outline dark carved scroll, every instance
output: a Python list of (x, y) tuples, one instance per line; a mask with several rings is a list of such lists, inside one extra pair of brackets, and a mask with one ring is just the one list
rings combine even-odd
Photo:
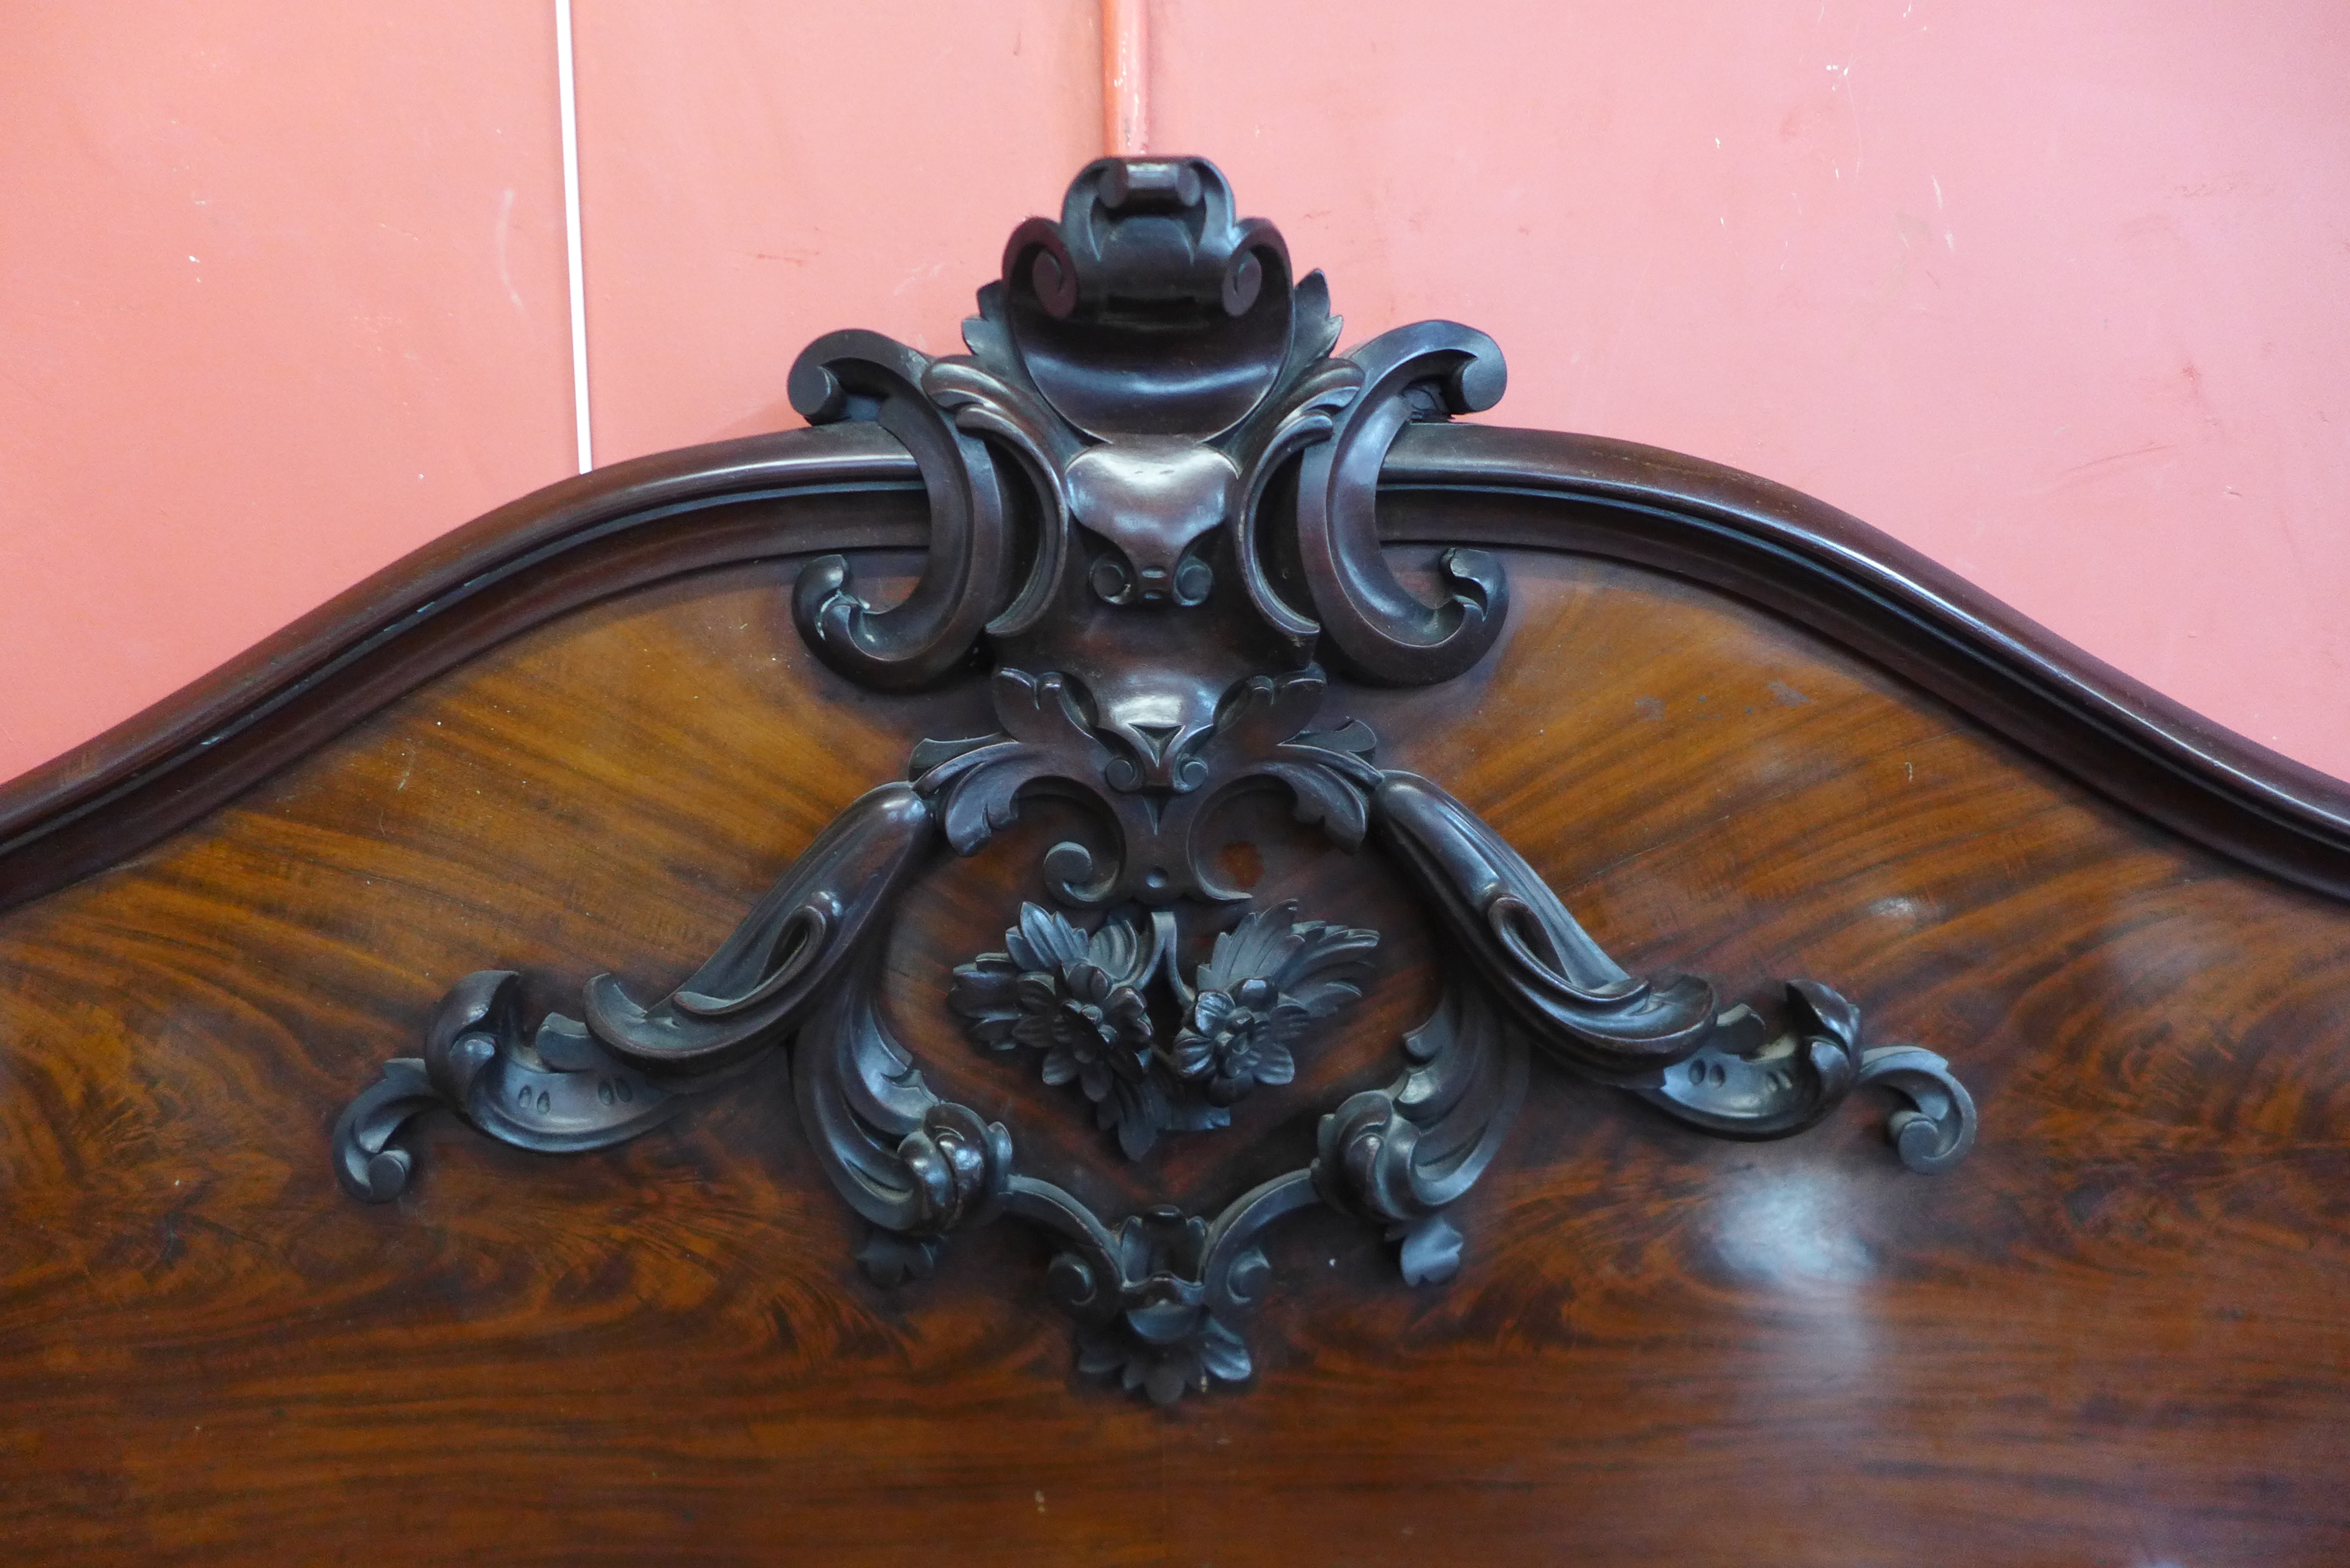
[[(931, 550), (912, 594), (885, 611), (859, 599), (839, 556), (806, 566), (794, 593), (799, 632), (834, 670), (882, 691), (935, 683), (985, 659), (997, 729), (916, 745), (904, 781), (872, 790), (816, 839), (700, 971), (650, 1007), (605, 975), (588, 984), (580, 1018), (521, 1019), (516, 975), (486, 971), (454, 987), (429, 1024), (423, 1056), (393, 1060), (335, 1127), (335, 1166), (354, 1196), (382, 1202), (411, 1176), (400, 1126), (438, 1106), (503, 1142), (554, 1153), (602, 1147), (638, 1134), (772, 1049), (790, 1049), (797, 1111), (833, 1185), (874, 1229), (858, 1262), (884, 1284), (932, 1272), (951, 1232), (1010, 1217), (1054, 1238), (1046, 1288), (1077, 1324), (1078, 1366), (1163, 1402), (1253, 1374), (1243, 1327), (1272, 1285), (1265, 1236), (1279, 1219), (1320, 1204), (1379, 1228), (1411, 1284), (1447, 1280), (1463, 1266), (1464, 1237), (1448, 1214), (1490, 1167), (1523, 1103), (1533, 1057), (1632, 1093), (1695, 1130), (1746, 1139), (1797, 1134), (1869, 1084), (1904, 1098), (1888, 1127), (1900, 1158), (1918, 1171), (1946, 1168), (1971, 1145), (1976, 1108), (1942, 1058), (1916, 1046), (1865, 1047), (1856, 1008), (1823, 984), (1791, 981), (1777, 1026), (1696, 978), (1643, 979), (1615, 962), (1525, 859), (1469, 807), (1426, 777), (1380, 767), (1369, 727), (1330, 713), (1322, 660), (1375, 683), (1440, 683), (1483, 659), (1507, 617), (1507, 583), (1494, 556), (1461, 547), (1440, 556), (1441, 603), (1407, 592), (1381, 555), (1372, 513), (1380, 465), (1406, 425), (1492, 407), (1505, 384), (1500, 350), (1481, 332), (1441, 321), (1400, 327), (1342, 357), (1320, 275), (1295, 280), (1279, 233), (1237, 213), (1222, 176), (1201, 160), (1103, 160), (1078, 175), (1058, 220), (1023, 224), (965, 331), (969, 355), (936, 360), (869, 332), (821, 337), (792, 369), (793, 401), (814, 422), (871, 421), (905, 442), (931, 493)], [(1111, 1221), (1056, 1183), (1021, 1169), (1013, 1130), (935, 1095), (888, 1026), (879, 997), (889, 909), (942, 851), (981, 854), (1038, 794), (1080, 802), (1106, 833), (1051, 848), (1040, 867), (1054, 904), (1007, 909), (1003, 946), (962, 964), (946, 997), (979, 1051), (1024, 1064), (1137, 1161), (1167, 1138), (1213, 1133), (1244, 1096), (1282, 1093), (1376, 973), (1379, 935), (1284, 905), (1226, 914), (1209, 941), (1201, 914), (1249, 900), (1203, 862), (1201, 828), (1236, 792), (1274, 787), (1339, 851), (1375, 851), (1432, 911), (1449, 955), (1440, 1003), (1400, 1044), (1400, 1075), (1327, 1108), (1305, 1162), (1203, 1215), (1159, 1206)]]
[(1378, 475), (1395, 435), (1409, 421), (1483, 410), (1499, 401), (1506, 380), (1501, 351), (1487, 334), (1449, 322), (1423, 322), (1384, 334), (1349, 354), (1363, 374), (1363, 389), (1336, 422), (1330, 439), (1306, 450), (1300, 478), (1296, 524), (1297, 553), (1322, 628), (1348, 671), (1382, 683), (1419, 685), (1451, 679), (1482, 660), (1507, 615), (1507, 584), (1497, 559), (1482, 550), (1453, 548), (1439, 561), (1451, 598), (1439, 607), (1421, 604), (1395, 579), (1378, 545), (1373, 512)]
[(931, 400), (921, 382), (930, 362), (924, 356), (879, 334), (853, 330), (829, 334), (808, 346), (793, 367), (786, 384), (794, 407), (814, 425), (855, 419), (877, 423), (902, 441), (917, 459), (929, 491), (932, 538), (924, 574), (904, 603), (877, 613), (854, 594), (843, 558), (828, 556), (806, 567), (795, 587), (794, 608), (800, 633), (828, 665), (854, 680), (884, 690), (906, 690), (929, 684), (966, 659), (1002, 597), (1012, 554), (1008, 518), (993, 466), (980, 441), (962, 431)]

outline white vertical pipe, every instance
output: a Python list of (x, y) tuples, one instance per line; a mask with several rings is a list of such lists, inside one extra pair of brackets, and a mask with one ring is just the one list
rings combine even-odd
[(586, 473), (593, 468), (592, 427), (588, 379), (571, 5), (569, 0), (555, 0), (559, 99), (575, 413), (579, 472)]

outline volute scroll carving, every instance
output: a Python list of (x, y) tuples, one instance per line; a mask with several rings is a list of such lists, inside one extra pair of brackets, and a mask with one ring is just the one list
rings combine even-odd
[[(1612, 960), (1519, 852), (1436, 781), (1382, 765), (1374, 732), (1331, 707), (1330, 669), (1366, 682), (1422, 686), (1456, 678), (1487, 657), (1508, 615), (1508, 580), (1497, 556), (1461, 547), (1440, 556), (1438, 600), (1417, 597), (1388, 566), (1373, 523), (1379, 465), (1405, 425), (1492, 407), (1506, 381), (1499, 348), (1473, 328), (1433, 321), (1393, 330), (1343, 356), (1321, 275), (1297, 278), (1274, 226), (1239, 216), (1223, 177), (1203, 160), (1102, 160), (1078, 174), (1058, 220), (1023, 223), (964, 333), (968, 354), (934, 359), (871, 332), (835, 332), (809, 345), (789, 374), (793, 403), (811, 422), (873, 421), (905, 442), (930, 491), (931, 545), (911, 594), (878, 609), (837, 556), (806, 566), (793, 590), (796, 628), (830, 669), (882, 692), (984, 678), (995, 729), (916, 744), (904, 776), (860, 797), (809, 846), (698, 973), (649, 1005), (601, 976), (578, 1008), (525, 1025), (514, 973), (470, 975), (439, 1006), (420, 1057), (393, 1060), (334, 1128), (335, 1168), (354, 1197), (389, 1200), (411, 1175), (400, 1125), (436, 1106), (519, 1147), (573, 1153), (629, 1139), (776, 1048), (790, 1051), (797, 1111), (833, 1185), (873, 1230), (858, 1261), (884, 1284), (932, 1272), (951, 1233), (1005, 1218), (1039, 1228), (1056, 1244), (1045, 1286), (1077, 1325), (1078, 1366), (1161, 1402), (1253, 1376), (1245, 1326), (1274, 1284), (1263, 1238), (1281, 1218), (1320, 1205), (1379, 1228), (1413, 1285), (1451, 1278), (1467, 1242), (1448, 1212), (1489, 1168), (1521, 1108), (1535, 1060), (1631, 1093), (1698, 1132), (1751, 1139), (1798, 1134), (1866, 1084), (1904, 1099), (1888, 1127), (1899, 1158), (1919, 1171), (1947, 1168), (1972, 1144), (1976, 1107), (1941, 1058), (1916, 1045), (1864, 1046), (1857, 1009), (1825, 984), (1794, 980), (1769, 1019), (1694, 976), (1635, 976)], [(1078, 804), (1094, 826), (1043, 857), (1047, 902), (1004, 910), (1003, 944), (962, 964), (943, 998), (977, 1052), (1035, 1075), (1132, 1162), (1172, 1137), (1214, 1134), (1243, 1097), (1286, 1093), (1378, 971), (1380, 933), (1287, 904), (1258, 909), (1208, 860), (1209, 825), (1237, 794), (1272, 789), (1334, 849), (1375, 854), (1430, 913), (1448, 956), (1436, 1010), (1401, 1042), (1399, 1076), (1327, 1107), (1304, 1163), (1202, 1215), (1160, 1206), (1113, 1220), (1021, 1164), (1014, 1129), (935, 1095), (883, 1015), (881, 955), (893, 904), (946, 853), (979, 855), (1041, 794)]]

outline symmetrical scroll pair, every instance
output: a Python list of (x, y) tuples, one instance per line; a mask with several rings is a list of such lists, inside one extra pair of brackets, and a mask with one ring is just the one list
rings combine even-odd
[[(1644, 981), (1614, 963), (1521, 856), (1435, 781), (1380, 765), (1370, 730), (1336, 711), (1330, 675), (1378, 685), (1443, 682), (1483, 659), (1505, 621), (1509, 587), (1498, 558), (1470, 548), (1442, 554), (1438, 603), (1409, 592), (1381, 554), (1373, 515), (1379, 467), (1404, 424), (1492, 407), (1505, 383), (1501, 354), (1484, 334), (1444, 321), (1401, 327), (1342, 356), (1321, 275), (1297, 279), (1274, 227), (1238, 217), (1223, 177), (1201, 160), (1104, 160), (1078, 175), (1059, 220), (1018, 228), (957, 357), (933, 359), (869, 332), (834, 333), (809, 346), (789, 375), (793, 402), (811, 421), (877, 421), (915, 454), (930, 492), (931, 541), (918, 585), (894, 607), (873, 608), (841, 556), (809, 563), (794, 587), (798, 630), (831, 669), (883, 692), (972, 679), (990, 682), (996, 729), (917, 744), (905, 778), (864, 795), (809, 846), (708, 964), (664, 1000), (641, 1006), (608, 976), (588, 985), (579, 1017), (522, 1018), (515, 975), (490, 971), (459, 982), (432, 1018), (422, 1057), (396, 1060), (335, 1128), (337, 1168), (355, 1196), (390, 1199), (410, 1176), (400, 1124), (438, 1105), (503, 1141), (556, 1153), (605, 1147), (637, 1135), (769, 1050), (789, 1048), (799, 1114), (837, 1188), (875, 1228), (860, 1261), (884, 1282), (930, 1272), (949, 1233), (1007, 1215), (1045, 1229), (1059, 1244), (1046, 1285), (1079, 1325), (1079, 1364), (1163, 1401), (1252, 1373), (1243, 1324), (1271, 1284), (1263, 1232), (1280, 1217), (1319, 1203), (1382, 1228), (1412, 1283), (1451, 1277), (1464, 1243), (1446, 1211), (1488, 1168), (1521, 1102), (1532, 1057), (1627, 1090), (1700, 1131), (1742, 1138), (1798, 1133), (1865, 1083), (1898, 1091), (1895, 1147), (1913, 1168), (1942, 1169), (1971, 1144), (1975, 1108), (1939, 1057), (1916, 1047), (1864, 1048), (1855, 1008), (1825, 985), (1794, 981), (1772, 1023), (1694, 977)], [(1305, 1162), (1205, 1217), (1165, 1207), (1107, 1221), (1062, 1187), (1019, 1168), (1013, 1130), (933, 1095), (877, 1004), (889, 911), (944, 852), (976, 855), (1040, 793), (1083, 804), (1095, 828), (1044, 857), (1047, 905), (1006, 909), (1003, 949), (972, 956), (944, 997), (977, 1048), (1040, 1075), (1128, 1159), (1222, 1126), (1243, 1096), (1282, 1093), (1378, 972), (1379, 934), (1285, 905), (1258, 909), (1203, 862), (1208, 824), (1241, 793), (1276, 790), (1337, 850), (1374, 852), (1433, 911), (1450, 958), (1440, 1003), (1402, 1043), (1399, 1076), (1327, 1108)]]

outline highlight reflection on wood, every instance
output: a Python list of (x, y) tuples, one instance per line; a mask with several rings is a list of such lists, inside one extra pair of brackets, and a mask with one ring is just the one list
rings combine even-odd
[[(1451, 687), (1343, 693), (1395, 766), (1431, 768), (1517, 846), (1627, 966), (1706, 971), (1742, 995), (1785, 973), (1834, 975), (1882, 1040), (1914, 1039), (1952, 1058), (1986, 1107), (1981, 1143), (1960, 1173), (1927, 1179), (1887, 1159), (1874, 1119), (1840, 1118), (1789, 1144), (1717, 1144), (1613, 1094), (1537, 1071), (1513, 1138), (1465, 1206), (1470, 1248), (1458, 1281), (1406, 1291), (1378, 1238), (1333, 1216), (1303, 1216), (1269, 1243), (1284, 1283), (1254, 1326), (1256, 1387), (1165, 1412), (1077, 1389), (1065, 1325), (1035, 1306), (1042, 1244), (1003, 1226), (957, 1237), (951, 1275), (883, 1292), (855, 1273), (856, 1224), (815, 1169), (777, 1064), (626, 1147), (554, 1161), (427, 1117), (417, 1180), (397, 1205), (355, 1206), (324, 1177), (328, 1123), (461, 972), (490, 963), (523, 970), (552, 1006), (602, 968), (654, 994), (695, 966), (800, 846), (922, 735), (981, 733), (975, 692), (877, 701), (816, 666), (788, 624), (789, 561), (727, 567), (607, 601), (473, 659), (131, 862), (0, 917), (0, 1384), (8, 1393), (0, 1533), (22, 1560), (899, 1561), (942, 1552), (973, 1562), (1875, 1561), (1929, 1550), (1970, 1561), (2333, 1561), (2350, 1540), (2345, 1181), (2350, 1179), (2350, 909), (2177, 841), (1807, 632), (1679, 580), (1578, 556), (1509, 552), (1513, 610), (1497, 655)], [(1022, 1125), (1024, 1159), (1062, 1167), (1106, 1212), (1213, 1194), (1294, 1162), (1325, 1091), (1377, 1084), (1436, 993), (1429, 928), (1374, 866), (1313, 846), (1263, 823), (1256, 888), (1382, 931), (1381, 976), (1315, 1064), (1314, 1096), (1244, 1103), (1232, 1133), (1175, 1142), (1146, 1172), (1105, 1160), (1044, 1086), (973, 1052), (944, 1002), (951, 967), (999, 941), (1037, 857), (1011, 847), (952, 866), (908, 898), (889, 955), (891, 1022), (943, 1092)]]

